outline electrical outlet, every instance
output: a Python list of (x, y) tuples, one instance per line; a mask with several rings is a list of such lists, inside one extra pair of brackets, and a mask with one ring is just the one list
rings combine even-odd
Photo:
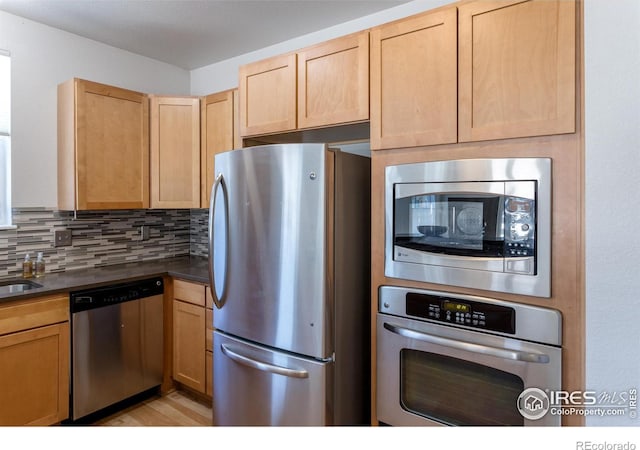
[(72, 234), (71, 230), (55, 230), (54, 233), (54, 247), (71, 246), (72, 244)]
[(147, 226), (140, 226), (139, 229), (139, 240), (148, 240), (150, 236), (150, 228)]

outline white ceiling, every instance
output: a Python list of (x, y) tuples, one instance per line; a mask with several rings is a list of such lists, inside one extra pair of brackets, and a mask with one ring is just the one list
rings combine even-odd
[(209, 0), (0, 0), (0, 10), (142, 55), (190, 70), (236, 56), (404, 3), (409, 0), (244, 0), (227, 1)]

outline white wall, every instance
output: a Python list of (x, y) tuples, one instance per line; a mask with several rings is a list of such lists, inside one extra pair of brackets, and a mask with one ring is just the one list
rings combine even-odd
[(57, 85), (70, 78), (77, 77), (149, 93), (184, 95), (189, 94), (189, 72), (182, 69), (93, 41), (0, 11), (0, 49), (11, 51), (12, 77), (12, 195), (14, 207), (55, 207), (57, 203), (57, 110)]
[[(586, 387), (597, 391), (618, 392), (632, 388), (640, 389), (640, 262), (640, 240), (637, 235), (640, 225), (640, 4), (637, 0), (617, 0), (612, 3), (599, 0), (585, 0), (585, 48), (586, 212), (586, 288), (587, 292)], [(640, 420), (627, 417), (587, 418), (587, 425), (640, 425)]]
[(191, 71), (191, 95), (204, 95), (238, 87), (238, 69), (241, 65), (273, 56), (293, 51), (331, 39), (359, 31), (378, 25), (451, 3), (453, 0), (414, 0), (414, 1), (315, 32), (236, 57)]

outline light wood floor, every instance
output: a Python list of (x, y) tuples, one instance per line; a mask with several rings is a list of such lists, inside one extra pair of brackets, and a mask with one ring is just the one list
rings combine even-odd
[(145, 426), (212, 426), (212, 411), (211, 406), (183, 391), (173, 391), (166, 395), (151, 398), (98, 421), (93, 425), (108, 426), (122, 426), (126, 427)]

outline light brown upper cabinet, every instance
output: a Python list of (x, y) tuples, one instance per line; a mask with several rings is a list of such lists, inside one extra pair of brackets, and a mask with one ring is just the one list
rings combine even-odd
[(200, 108), (199, 97), (177, 97), (151, 96), (151, 124), (150, 128), (151, 156), (151, 208), (198, 208), (200, 204)]
[(294, 130), (296, 126), (296, 53), (278, 56), (241, 66), (239, 72), (240, 136), (253, 136)]
[(238, 105), (238, 90), (234, 89), (205, 96), (201, 101), (201, 208), (209, 208), (210, 194), (215, 176), (214, 167), (214, 160), (215, 154), (241, 147), (237, 119)]
[(566, 0), (514, 1), (482, 1), (459, 5), (459, 142), (554, 134), (575, 132), (575, 29), (576, 17), (575, 2)]
[(239, 71), (240, 77), (239, 95), (240, 101), (240, 132), (242, 137), (279, 133), (302, 129), (365, 121), (369, 119), (369, 45), (368, 30), (321, 43), (290, 54), (282, 55), (242, 66)]
[(443, 10), (425, 13), (383, 25), (371, 30), (371, 115), (370, 128), (372, 149), (379, 149), (453, 143), (457, 140), (457, 14), (456, 7)]
[(65, 210), (134, 209), (149, 207), (149, 101), (145, 94), (79, 79), (72, 79), (58, 86), (58, 208)]
[(297, 116), (299, 128), (319, 127), (349, 122), (369, 120), (369, 32), (365, 31), (335, 39), (305, 49), (297, 53), (298, 87)]

